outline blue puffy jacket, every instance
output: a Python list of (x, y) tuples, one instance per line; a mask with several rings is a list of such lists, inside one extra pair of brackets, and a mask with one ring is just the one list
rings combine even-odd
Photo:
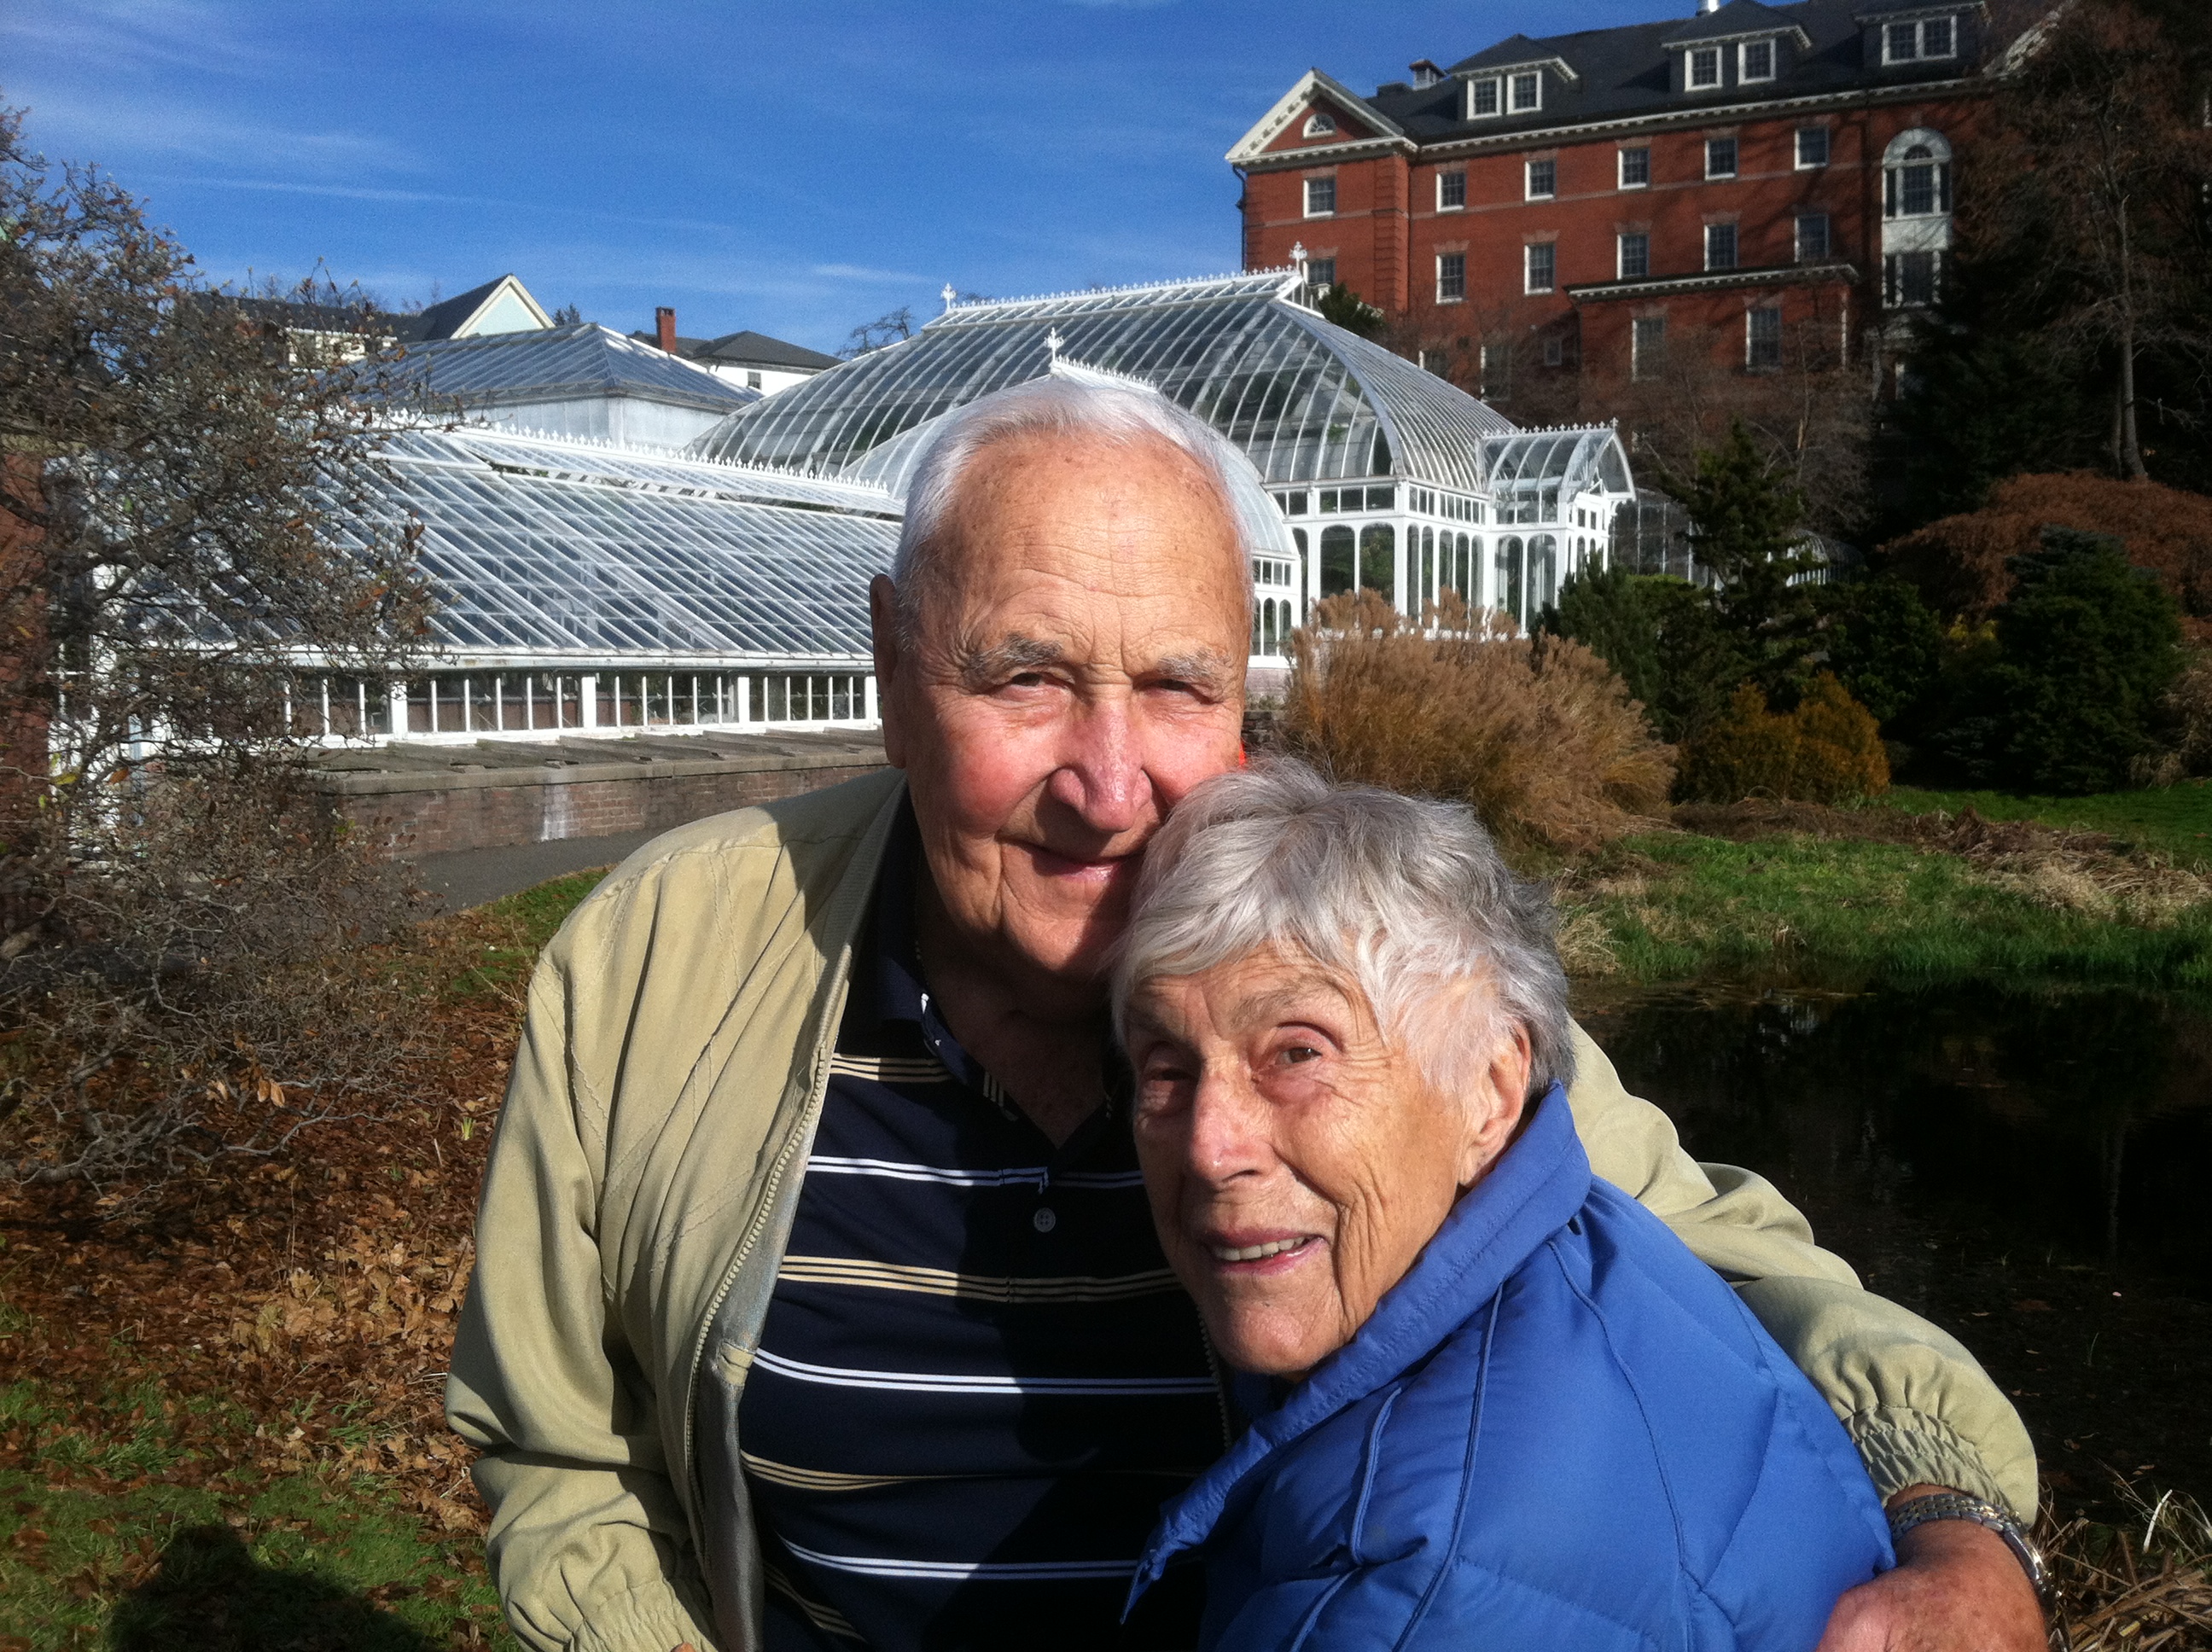
[(1562, 1090), (1554, 1086), (1518, 1139), (1468, 1195), (1354, 1339), (1267, 1410), (1267, 1383), (1239, 1385), (1255, 1420), (1231, 1450), (1167, 1509), (1135, 1578), (1133, 1601), (1181, 1551), (1202, 1549), (1207, 1568), (1206, 1652), (1351, 1652), (1351, 1649), (1699, 1649), (1808, 1652), (1840, 1593), (1894, 1564), (1883, 1515), (1867, 1475), (1838, 1421), (1727, 1286), (1636, 1201), (1592, 1175)]

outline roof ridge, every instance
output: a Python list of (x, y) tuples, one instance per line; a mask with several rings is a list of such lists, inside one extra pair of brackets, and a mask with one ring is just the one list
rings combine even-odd
[(988, 309), (1073, 299), (1155, 292), (1172, 288), (1199, 287), (1260, 279), (1271, 275), (1290, 279), (1297, 275), (1295, 269), (1286, 266), (1280, 269), (1248, 270), (1204, 276), (1175, 278), (991, 299), (952, 301), (935, 322), (945, 315), (976, 313)]

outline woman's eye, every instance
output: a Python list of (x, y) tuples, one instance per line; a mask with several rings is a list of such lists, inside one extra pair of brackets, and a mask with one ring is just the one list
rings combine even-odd
[(1285, 1047), (1279, 1053), (1280, 1060), (1285, 1064), (1300, 1064), (1321, 1059), (1322, 1053), (1317, 1048), (1306, 1044), (1295, 1044)]

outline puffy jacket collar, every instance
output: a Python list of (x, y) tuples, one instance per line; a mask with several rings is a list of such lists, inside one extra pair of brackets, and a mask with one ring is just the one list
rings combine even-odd
[(1159, 1575), (1176, 1552), (1204, 1543), (1238, 1483), (1273, 1453), (1396, 1379), (1435, 1349), (1486, 1303), (1548, 1237), (1576, 1215), (1589, 1194), (1593, 1177), (1562, 1087), (1555, 1083), (1539, 1101), (1520, 1137), (1455, 1206), (1404, 1278), (1384, 1296), (1371, 1316), (1346, 1345), (1326, 1359), (1272, 1410), (1264, 1409), (1265, 1384), (1240, 1380), (1237, 1396), (1249, 1408), (1261, 1400), (1250, 1427), (1224, 1456), (1166, 1508), (1132, 1584), (1132, 1603)]

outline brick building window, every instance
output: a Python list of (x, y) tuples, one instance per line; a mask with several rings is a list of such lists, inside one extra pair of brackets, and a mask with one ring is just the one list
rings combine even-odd
[(1457, 210), (1464, 208), (1466, 198), (1466, 175), (1463, 170), (1439, 173), (1437, 179), (1437, 210)]
[(1775, 77), (1775, 47), (1772, 39), (1746, 41), (1740, 46), (1739, 82), (1747, 83), (1770, 81)]
[(1337, 134), (1338, 127), (1334, 118), (1328, 112), (1317, 111), (1310, 115), (1303, 130), (1303, 135), (1309, 138)]
[(1738, 241), (1737, 227), (1735, 223), (1707, 224), (1705, 230), (1705, 269), (1709, 271), (1732, 270), (1738, 267)]
[(1540, 109), (1541, 104), (1541, 75), (1534, 71), (1514, 74), (1510, 78), (1511, 111), (1516, 113)]
[(1891, 308), (1925, 307), (1936, 303), (1940, 296), (1942, 253), (1930, 250), (1891, 254), (1885, 258), (1885, 305)]
[(1796, 261), (1802, 264), (1820, 262), (1831, 257), (1830, 219), (1826, 213), (1802, 212), (1796, 216), (1795, 224), (1795, 251)]
[(1499, 82), (1495, 78), (1470, 80), (1468, 86), (1468, 111), (1469, 118), (1497, 116), (1501, 110)]
[(1525, 290), (1531, 295), (1553, 291), (1556, 276), (1556, 245), (1549, 241), (1528, 244), (1525, 249), (1526, 280)]
[(1623, 148), (1619, 153), (1619, 185), (1623, 189), (1648, 187), (1650, 181), (1650, 149), (1647, 147)]
[(1332, 286), (1336, 283), (1336, 262), (1334, 258), (1308, 258), (1306, 264), (1306, 281), (1310, 287), (1318, 288)]
[(1437, 295), (1438, 302), (1453, 302), (1463, 300), (1466, 295), (1466, 255), (1462, 252), (1438, 254), (1437, 261)]
[(1952, 58), (1955, 54), (1956, 35), (1954, 19), (1947, 16), (1888, 24), (1884, 30), (1884, 61), (1893, 64)]
[(1830, 133), (1826, 127), (1800, 127), (1796, 133), (1796, 167), (1800, 169), (1823, 167), (1830, 163)]
[(1666, 331), (1665, 318), (1662, 314), (1634, 318), (1632, 325), (1632, 377), (1639, 380), (1656, 377), (1664, 366)]
[(1562, 366), (1565, 359), (1564, 341), (1554, 335), (1545, 338), (1543, 345), (1543, 363), (1549, 367), (1557, 367)]
[(1696, 49), (1689, 52), (1686, 68), (1687, 83), (1692, 89), (1717, 88), (1721, 84), (1721, 60), (1718, 47)]
[(1336, 179), (1331, 176), (1308, 178), (1304, 184), (1304, 213), (1307, 217), (1332, 216), (1336, 211)]
[(1893, 164), (1886, 169), (1885, 216), (1888, 217), (1930, 216), (1950, 212), (1950, 167), (1947, 159), (1939, 159), (1930, 144), (1917, 143), (1905, 149), (1900, 164)]
[(1557, 161), (1547, 160), (1530, 160), (1526, 164), (1526, 198), (1532, 200), (1554, 197), (1556, 194)]
[(1706, 178), (1710, 179), (1734, 178), (1738, 174), (1739, 142), (1735, 137), (1710, 138), (1706, 143)]
[(1765, 307), (1747, 311), (1747, 367), (1753, 370), (1778, 369), (1782, 361), (1782, 315), (1779, 307)]
[(1624, 232), (1618, 237), (1618, 275), (1620, 279), (1642, 279), (1650, 276), (1650, 234), (1644, 232)]

